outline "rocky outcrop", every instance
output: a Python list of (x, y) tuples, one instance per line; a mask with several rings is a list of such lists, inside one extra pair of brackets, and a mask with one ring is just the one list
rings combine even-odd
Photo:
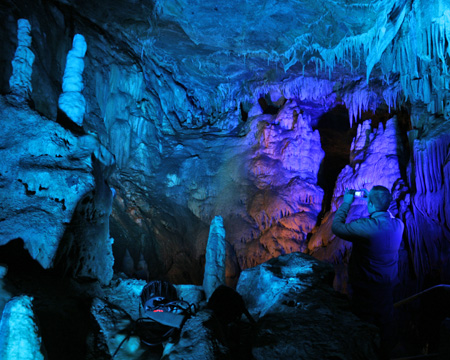
[(324, 153), (321, 147), (319, 132), (312, 129), (310, 116), (302, 115), (302, 108), (293, 100), (288, 100), (276, 116), (262, 115), (254, 118), (252, 124), (254, 128), (246, 137), (249, 142), (254, 137), (258, 141), (253, 146), (248, 164), (249, 172), (248, 179), (255, 187), (246, 207), (247, 214), (243, 215), (243, 219), (249, 223), (235, 235), (238, 239), (234, 244), (241, 268), (247, 268), (261, 263), (277, 255), (306, 250), (307, 235), (315, 226), (323, 198), (323, 191), (317, 184), (317, 176)]
[(1, 202), (0, 217), (0, 244), (5, 244), (14, 239), (23, 239), (25, 248), (44, 268), (49, 268), (64, 256), (63, 263), (69, 268), (75, 268), (79, 276), (98, 278), (106, 284), (112, 277), (112, 253), (108, 222), (112, 197), (110, 189), (104, 182), (109, 170), (113, 165), (113, 160), (110, 154), (93, 135), (76, 136), (56, 123), (43, 117), (28, 107), (15, 107), (2, 97), (0, 101), (0, 116), (2, 120), (2, 131), (0, 135), (0, 153), (3, 160), (0, 165)]
[(243, 272), (238, 283), (237, 289), (244, 299), (251, 314), (258, 319), (252, 346), (252, 354), (255, 359), (317, 359), (334, 358), (350, 359), (354, 358), (377, 359), (376, 352), (379, 340), (376, 328), (361, 321), (350, 312), (349, 303), (335, 292), (331, 285), (334, 274), (332, 266), (301, 253), (292, 253), (272, 259), (265, 263)]
[[(186, 320), (179, 335), (164, 344), (164, 350), (158, 354), (163, 359), (205, 359), (252, 358), (259, 359), (292, 358), (310, 360), (334, 357), (345, 359), (355, 358), (376, 359), (375, 353), (379, 340), (376, 328), (361, 321), (351, 313), (348, 301), (336, 293), (331, 286), (334, 273), (332, 266), (301, 253), (293, 253), (272, 259), (265, 263), (242, 272), (237, 289), (242, 296), (249, 311), (256, 320), (255, 324), (248, 323), (246, 317), (230, 324), (222, 323), (213, 311), (205, 308), (200, 288), (184, 285), (177, 286), (178, 297), (195, 304), (199, 311)], [(104, 289), (108, 302), (95, 298), (91, 309), (101, 329), (101, 337), (112, 355), (126, 335), (131, 334), (130, 338), (124, 342), (117, 355), (120, 359), (130, 359), (145, 353), (150, 359), (159, 358), (155, 352), (151, 353), (145, 350), (130, 331), (132, 327), (132, 319), (136, 320), (138, 316), (136, 312), (139, 307), (138, 295), (145, 283), (134, 280), (118, 280)], [(221, 300), (221, 307), (229, 305)]]
[(133, 326), (132, 321), (126, 311), (120, 308), (114, 306), (96, 297), (92, 303), (91, 312), (99, 327), (100, 333), (97, 346), (100, 348), (106, 348), (106, 354), (112, 355), (116, 355), (115, 358), (123, 360), (128, 360), (139, 358), (146, 350), (144, 346), (141, 346), (139, 336), (132, 334)]

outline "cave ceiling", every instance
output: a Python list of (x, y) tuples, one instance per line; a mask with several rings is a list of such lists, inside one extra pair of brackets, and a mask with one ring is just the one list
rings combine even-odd
[[(134, 64), (144, 75), (146, 90), (157, 95), (159, 104), (150, 104), (154, 108), (158, 106), (174, 127), (173, 117), (179, 124), (192, 116), (201, 127), (206, 123), (200, 119), (203, 115), (212, 116), (213, 112), (226, 113), (238, 103), (255, 102), (255, 97), (268, 92), (270, 86), (287, 86), (300, 77), (330, 80), (348, 92), (347, 84), (365, 80), (379, 95), (387, 88), (394, 88), (400, 77), (405, 100), (410, 96), (429, 102), (425, 95), (416, 96), (427, 91), (425, 83), (435, 83), (438, 69), (443, 58), (439, 53), (439, 47), (445, 47), (446, 30), (443, 22), (449, 13), (446, 1), (427, 2), (420, 0), (392, 0), (254, 1), (250, 0), (226, 2), (208, 1), (144, 1), (122, 0), (94, 3), (84, 0), (52, 0), (30, 6), (26, 0), (7, 1), (4, 6), (11, 27), (16, 18), (27, 17), (37, 24), (44, 18), (48, 19), (37, 32), (61, 32), (60, 38), (49, 45), (68, 49), (71, 44), (67, 41), (77, 32), (87, 37), (89, 62), (85, 77), (86, 86), (92, 88), (96, 78), (89, 79), (89, 70), (94, 74), (107, 71), (113, 64), (129, 67)], [(43, 53), (47, 45), (57, 34), (43, 34), (48, 38), (38, 45)], [(63, 69), (64, 54), (57, 54), (57, 61)], [(46, 73), (55, 73), (47, 63)], [(421, 81), (424, 74), (428, 74), (431, 78)], [(397, 97), (398, 89), (394, 89), (392, 97)], [(92, 96), (98, 96), (98, 89), (94, 89)], [(61, 39), (62, 34), (66, 38), (65, 45)], [(433, 22), (439, 30), (433, 31)], [(251, 103), (244, 108), (249, 111)], [(322, 98), (329, 94), (322, 92)]]
[[(206, 1), (141, 1), (123, 0), (100, 2), (61, 0), (53, 3), (64, 12), (71, 12), (81, 23), (75, 31), (82, 31), (83, 26), (94, 28), (112, 44), (131, 54), (147, 74), (153, 71), (167, 71), (181, 87), (187, 89), (188, 100), (196, 106), (208, 108), (207, 102), (225, 92), (230, 97), (246, 96), (257, 87), (291, 80), (301, 75), (343, 80), (367, 75), (368, 66), (371, 74), (383, 49), (397, 33), (406, 13), (410, 10), (412, 1), (372, 0), (278, 1), (232, 1), (228, 2)], [(376, 66), (374, 75), (380, 75), (380, 68)]]

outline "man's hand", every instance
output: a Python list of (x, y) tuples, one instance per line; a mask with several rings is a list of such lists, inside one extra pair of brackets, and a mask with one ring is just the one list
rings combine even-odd
[(352, 190), (346, 189), (343, 200), (343, 202), (350, 204), (352, 204), (354, 200), (354, 190)]

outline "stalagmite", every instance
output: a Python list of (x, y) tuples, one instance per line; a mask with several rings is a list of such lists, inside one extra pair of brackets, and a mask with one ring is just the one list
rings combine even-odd
[(81, 92), (83, 90), (84, 86), (82, 78), (82, 73), (84, 69), (84, 61), (83, 59), (87, 49), (87, 45), (83, 36), (79, 34), (75, 34), (73, 41), (73, 46), (67, 56), (66, 66), (64, 74), (62, 87), (63, 91), (59, 98), (59, 108), (76, 124), (80, 126), (82, 125), (86, 106), (86, 102), (84, 97)]
[(211, 223), (208, 241), (206, 251), (206, 259), (203, 286), (207, 299), (211, 296), (215, 289), (219, 286), (225, 284), (226, 245), (225, 238), (225, 230), (223, 226), (223, 220), (221, 216), (216, 216)]
[(41, 339), (38, 333), (38, 328), (35, 321), (32, 306), (32, 302), (33, 298), (28, 296), (22, 296), (11, 299), (5, 306), (0, 324), (0, 359), (5, 360), (41, 360), (45, 359), (41, 352)]
[(30, 97), (32, 90), (31, 78), (32, 76), (32, 67), (35, 57), (34, 53), (30, 50), (32, 39), (30, 34), (31, 28), (30, 23), (25, 19), (18, 19), (18, 29), (17, 33), (18, 41), (18, 45), (12, 62), (13, 72), (9, 82), (10, 87), (12, 94), (16, 95), (20, 99), (26, 100)]

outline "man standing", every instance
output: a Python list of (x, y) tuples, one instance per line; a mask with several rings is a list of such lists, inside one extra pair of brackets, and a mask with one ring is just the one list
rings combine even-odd
[(359, 317), (378, 326), (381, 331), (381, 342), (382, 358), (387, 358), (392, 339), (393, 319), (393, 288), (398, 281), (398, 252), (404, 228), (402, 221), (391, 216), (388, 211), (392, 198), (388, 189), (383, 186), (374, 186), (370, 192), (364, 191), (367, 198), (368, 218), (361, 218), (349, 223), (344, 223), (355, 196), (355, 190), (347, 190), (344, 195), (343, 202), (335, 215), (332, 227), (333, 233), (344, 240), (350, 241), (353, 245), (348, 267), (350, 291), (353, 310)]

